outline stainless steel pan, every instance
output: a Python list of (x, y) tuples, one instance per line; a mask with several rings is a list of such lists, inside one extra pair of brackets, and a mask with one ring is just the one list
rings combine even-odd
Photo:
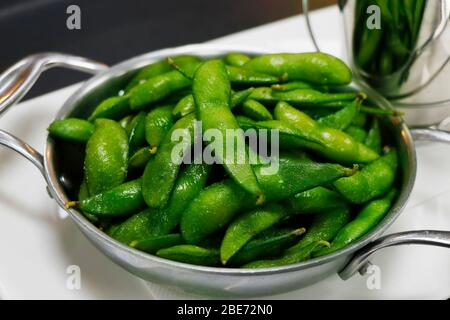
[[(0, 144), (10, 148), (27, 158), (39, 169), (47, 183), (50, 196), (66, 211), (84, 234), (96, 247), (116, 263), (132, 273), (148, 281), (181, 287), (186, 290), (213, 296), (261, 296), (284, 292), (300, 288), (321, 280), (336, 272), (345, 280), (358, 271), (364, 273), (370, 255), (384, 247), (405, 244), (428, 244), (450, 247), (450, 231), (412, 231), (381, 237), (384, 232), (403, 210), (413, 187), (416, 174), (416, 157), (413, 139), (427, 140), (439, 142), (450, 142), (450, 133), (432, 129), (409, 129), (400, 118), (392, 118), (384, 122), (384, 127), (399, 149), (401, 178), (399, 185), (401, 192), (389, 213), (377, 227), (357, 242), (333, 254), (288, 266), (255, 270), (203, 267), (166, 260), (134, 249), (116, 241), (95, 227), (79, 211), (64, 209), (64, 204), (71, 198), (81, 171), (81, 163), (76, 159), (80, 151), (65, 149), (55, 140), (48, 136), (44, 156), (21, 140), (0, 129)], [(65, 67), (84, 71), (95, 74), (65, 102), (55, 118), (88, 115), (98, 102), (114, 93), (129, 80), (138, 69), (154, 61), (178, 54), (192, 54), (204, 57), (220, 56), (232, 51), (243, 51), (249, 54), (260, 54), (265, 52), (258, 50), (246, 50), (242, 48), (227, 48), (208, 45), (189, 45), (182, 47), (163, 50), (139, 56), (109, 68), (101, 63), (78, 57), (55, 53), (44, 53), (31, 56), (21, 61), (6, 71), (0, 78), (0, 114), (19, 101), (31, 87), (43, 71), (53, 67)], [(368, 88), (363, 88), (374, 102), (383, 108), (390, 108), (389, 103)]]

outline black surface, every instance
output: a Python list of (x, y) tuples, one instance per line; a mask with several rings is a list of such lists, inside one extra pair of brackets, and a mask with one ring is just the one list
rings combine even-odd
[[(44, 51), (59, 51), (88, 57), (112, 64), (136, 55), (160, 48), (204, 41), (299, 13), (298, 0), (132, 0), (125, 1), (109, 0), (0, 0), (0, 35), (2, 43), (0, 54), (0, 71), (29, 54)], [(55, 69), (46, 72), (29, 94), (27, 98), (51, 91), (83, 79), (88, 76), (72, 71)], [(69, 16), (66, 12), (67, 7), (74, 4), (81, 8), (81, 30), (67, 30), (66, 20)]]

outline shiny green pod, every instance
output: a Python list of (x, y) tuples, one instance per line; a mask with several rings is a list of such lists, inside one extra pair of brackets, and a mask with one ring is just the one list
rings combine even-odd
[(88, 121), (93, 122), (99, 118), (106, 118), (116, 120), (118, 120), (124, 117), (131, 112), (129, 101), (129, 96), (115, 96), (106, 99), (101, 102), (96, 108), (90, 116), (89, 115)]
[[(259, 186), (251, 166), (248, 162), (238, 163), (240, 158), (248, 159), (248, 151), (244, 148), (237, 148), (245, 145), (245, 141), (243, 133), (239, 131), (239, 126), (235, 118), (230, 109), (231, 87), (224, 63), (219, 60), (211, 60), (202, 64), (195, 74), (193, 85), (193, 94), (195, 102), (197, 115), (202, 122), (203, 130), (216, 129), (222, 134), (222, 144), (215, 142), (214, 144), (218, 151), (216, 155), (222, 163), (229, 175), (244, 189), (256, 197), (255, 202), (263, 203), (264, 196)], [(230, 137), (234, 140), (234, 148), (233, 152), (228, 152), (226, 146), (230, 144), (229, 137), (226, 132), (230, 130), (234, 130), (234, 136)]]
[(398, 157), (396, 149), (391, 149), (388, 153), (377, 160), (363, 167), (361, 171), (357, 172), (354, 176), (350, 177), (342, 178), (334, 182), (334, 186), (339, 193), (350, 202), (360, 204), (366, 202), (387, 192), (392, 186), (395, 180), (398, 163)]
[(132, 241), (129, 245), (134, 248), (148, 253), (153, 254), (162, 249), (182, 244), (183, 240), (180, 234), (167, 234), (163, 235), (155, 236), (143, 239), (137, 240)]
[(145, 144), (146, 116), (147, 116), (145, 112), (139, 112), (131, 121), (129, 125), (126, 129), (129, 137), (129, 152), (131, 156)]
[(117, 122), (107, 119), (97, 119), (95, 123), (96, 128), (93, 134), (86, 144), (86, 154), (84, 164), (85, 175), (86, 181), (90, 195), (95, 195), (108, 190), (123, 183), (127, 175), (128, 159), (128, 138), (126, 132)]
[(150, 147), (156, 150), (163, 140), (166, 135), (170, 130), (174, 123), (173, 114), (172, 116), (173, 105), (167, 105), (165, 106), (157, 107), (150, 111), (147, 116), (145, 122), (145, 138)]
[(220, 264), (219, 252), (215, 249), (208, 249), (193, 245), (179, 245), (157, 251), (156, 255), (160, 257), (180, 262), (197, 265), (208, 266), (216, 266)]
[(252, 119), (257, 121), (272, 120), (273, 118), (272, 114), (270, 112), (264, 105), (257, 101), (252, 99), (247, 99), (242, 105), (241, 110), (244, 115)]
[(237, 67), (241, 67), (245, 65), (251, 58), (247, 55), (237, 52), (231, 52), (225, 56), (225, 61), (228, 65)]
[(352, 79), (352, 73), (348, 66), (341, 60), (333, 56), (323, 53), (316, 52), (314, 53), (290, 53), (268, 54), (255, 57), (245, 64), (244, 67), (252, 70), (269, 74), (280, 77), (285, 75), (290, 80), (300, 80), (315, 84), (328, 85), (342, 85), (349, 84)]
[(85, 120), (76, 118), (65, 118), (67, 119), (57, 120), (53, 121), (48, 128), (48, 131), (51, 136), (56, 137), (61, 139), (78, 143), (86, 143), (95, 131), (95, 126), (91, 123)]
[[(143, 196), (145, 201), (149, 207), (158, 208), (163, 208), (167, 203), (176, 180), (181, 164), (183, 157), (194, 141), (195, 114), (191, 114), (178, 120), (167, 134), (163, 140), (156, 155), (149, 160), (144, 171), (143, 180)], [(172, 135), (176, 136), (174, 141)]]

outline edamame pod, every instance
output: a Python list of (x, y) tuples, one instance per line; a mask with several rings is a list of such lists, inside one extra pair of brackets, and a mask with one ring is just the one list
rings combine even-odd
[(229, 65), (239, 67), (241, 67), (251, 59), (250, 57), (244, 54), (236, 52), (234, 52), (227, 54), (225, 57), (225, 62)]
[(128, 128), (130, 124), (132, 119), (135, 117), (133, 116), (135, 115), (132, 114), (128, 115), (122, 118), (119, 122), (120, 126), (126, 130), (127, 132), (127, 126)]
[[(183, 157), (194, 141), (195, 114), (191, 114), (178, 120), (167, 134), (163, 140), (156, 155), (149, 160), (144, 171), (143, 180), (143, 197), (148, 206), (154, 208), (162, 208), (166, 205), (175, 182)], [(181, 138), (181, 142), (172, 140), (172, 134), (175, 132)]]
[(279, 254), (283, 249), (292, 245), (299, 237), (305, 233), (305, 228), (296, 229), (296, 230), (284, 229), (278, 230), (280, 229), (269, 230), (260, 234), (254, 239), (250, 241), (245, 245), (228, 261), (227, 265), (240, 266), (258, 259), (273, 257)]
[(144, 239), (139, 240), (135, 240), (130, 243), (130, 246), (136, 249), (149, 253), (153, 254), (162, 249), (182, 244), (183, 240), (180, 234), (166, 234), (168, 235), (163, 235), (151, 237)]
[(84, 165), (86, 181), (90, 195), (96, 195), (124, 183), (127, 174), (128, 154), (128, 138), (124, 129), (115, 121), (107, 119), (97, 119), (95, 123), (96, 128), (93, 134), (87, 143), (85, 160)]
[(342, 206), (331, 210), (322, 212), (316, 215), (311, 225), (308, 229), (304, 237), (295, 245), (285, 251), (286, 255), (294, 254), (304, 247), (312, 243), (319, 241), (331, 241), (338, 233), (350, 220), (350, 209), (346, 206)]
[(288, 104), (284, 102), (279, 102), (275, 108), (274, 112), (275, 118), (285, 122), (301, 131), (306, 132), (312, 135), (319, 137), (322, 145), (312, 145), (315, 151), (329, 159), (343, 163), (365, 163), (370, 162), (378, 158), (378, 154), (364, 145), (356, 141), (350, 136), (341, 131), (331, 128), (320, 127), (316, 122), (304, 113), (292, 107)]
[[(264, 196), (259, 186), (254, 173), (250, 165), (247, 161), (248, 157), (248, 151), (244, 148), (238, 148), (238, 146), (245, 146), (245, 140), (242, 132), (235, 118), (230, 109), (230, 99), (231, 91), (230, 82), (227, 75), (224, 63), (219, 60), (210, 60), (200, 66), (195, 75), (193, 83), (193, 94), (195, 102), (197, 115), (202, 122), (204, 130), (213, 129), (217, 129), (222, 135), (222, 145), (215, 141), (215, 147), (216, 155), (221, 161), (226, 170), (235, 181), (244, 189), (256, 197), (256, 202), (260, 203), (264, 202)], [(226, 146), (230, 144), (228, 140), (230, 138), (226, 131), (231, 129), (234, 130), (234, 149), (232, 153), (226, 151)], [(242, 155), (245, 163), (238, 163)]]
[(241, 268), (269, 268), (298, 263), (309, 259), (318, 249), (329, 246), (329, 243), (325, 241), (316, 241), (309, 244), (292, 253), (286, 254), (281, 257), (277, 259), (267, 260), (260, 260), (248, 263)]
[(191, 245), (179, 245), (168, 248), (159, 250), (156, 254), (157, 256), (168, 259), (181, 262), (197, 265), (210, 266), (216, 266), (220, 264), (219, 254), (218, 250), (212, 249), (208, 249), (197, 246)]
[[(83, 180), (80, 186), (78, 194), (78, 201), (81, 201), (86, 199), (89, 198), (89, 192), (87, 188), (87, 184), (86, 184), (85, 180)], [(93, 223), (97, 223), (99, 222), (99, 218), (96, 216), (92, 214), (85, 212), (82, 211), (83, 215), (90, 221)]]
[(280, 77), (287, 75), (288, 80), (301, 80), (316, 84), (329, 85), (342, 85), (349, 84), (352, 79), (351, 71), (345, 63), (336, 57), (323, 53), (292, 53), (270, 54), (258, 56), (253, 58), (243, 66), (246, 68)]
[[(133, 78), (126, 87), (125, 91), (128, 92), (135, 86), (144, 82), (149, 79), (154, 77), (168, 72), (173, 70), (173, 68), (166, 59), (164, 59), (151, 64), (141, 69)], [(187, 55), (181, 55), (179, 56), (171, 57), (173, 62), (179, 65), (191, 64), (200, 62), (200, 59), (198, 57)]]
[(66, 204), (66, 208), (79, 207), (84, 212), (89, 213), (93, 215), (107, 217), (126, 216), (138, 212), (146, 205), (142, 197), (141, 185), (142, 183), (140, 178), (123, 184), (89, 198), (84, 199), (77, 202), (70, 202)]
[(143, 147), (134, 153), (132, 157), (130, 157), (129, 162), (129, 167), (132, 169), (140, 169), (145, 168), (146, 165), (152, 156), (156, 153), (156, 149), (155, 148), (147, 147)]
[(235, 254), (249, 241), (254, 237), (263, 231), (268, 229), (283, 219), (288, 216), (289, 212), (286, 208), (278, 204), (270, 204), (263, 207), (248, 212), (241, 215), (230, 224), (227, 229), (221, 245), (220, 252), (221, 262), (225, 265), (230, 258)]
[(271, 120), (273, 119), (272, 115), (268, 109), (263, 105), (255, 100), (250, 99), (245, 101), (242, 105), (242, 113), (252, 119), (258, 121)]
[(369, 130), (365, 139), (364, 144), (370, 148), (378, 153), (381, 153), (382, 149), (382, 140), (380, 127), (378, 119), (374, 118), (372, 122), (372, 124)]
[(357, 99), (352, 102), (348, 103), (348, 105), (335, 113), (324, 117), (317, 120), (317, 122), (325, 127), (333, 128), (340, 130), (345, 130), (349, 126), (350, 126), (356, 116), (359, 112), (359, 109), (361, 101)]
[(337, 192), (328, 189), (324, 187), (318, 187), (299, 193), (290, 198), (285, 201), (291, 207), (291, 211), (295, 212), (297, 214), (313, 214), (320, 213), (325, 211), (335, 209), (344, 206), (346, 202)]
[(146, 118), (145, 123), (145, 136), (146, 140), (152, 149), (156, 150), (166, 135), (170, 130), (174, 123), (174, 120), (172, 115), (173, 105), (168, 105), (159, 107), (158, 107), (149, 112)]
[(230, 66), (226, 66), (226, 70), (230, 81), (233, 85), (268, 85), (276, 83), (283, 80), (277, 77), (258, 72), (254, 72), (254, 71), (238, 67)]
[(129, 154), (133, 154), (141, 147), (145, 144), (146, 116), (146, 112), (139, 112), (132, 120), (128, 128), (129, 144)]
[(195, 103), (194, 98), (192, 94), (189, 94), (181, 99), (175, 106), (172, 112), (172, 115), (177, 118), (179, 118), (191, 113), (195, 111)]
[(352, 137), (356, 142), (365, 144), (365, 141), (367, 137), (367, 132), (361, 127), (350, 125), (347, 129), (346, 127), (345, 133)]
[(130, 106), (132, 110), (143, 110), (148, 105), (160, 101), (176, 91), (183, 89), (191, 85), (191, 80), (178, 71), (174, 70), (151, 78), (141, 84), (139, 84), (129, 91), (129, 97)]
[(316, 106), (324, 104), (345, 101), (353, 101), (356, 97), (359, 100), (365, 99), (365, 95), (361, 93), (348, 92), (344, 93), (323, 93), (315, 90), (309, 89), (296, 89), (289, 91), (272, 91), (272, 97), (279, 101), (282, 101), (303, 107), (307, 107)]
[(74, 118), (67, 118), (60, 120), (56, 120), (51, 123), (48, 129), (49, 134), (54, 137), (69, 141), (80, 143), (86, 143), (92, 135), (94, 133), (95, 127), (93, 124), (85, 120)]
[(391, 149), (388, 153), (377, 160), (367, 165), (360, 171), (353, 176), (339, 179), (334, 184), (336, 190), (346, 198), (350, 202), (359, 204), (368, 201), (385, 193), (391, 188), (394, 182), (396, 174), (398, 162), (398, 157), (395, 149)]
[(361, 238), (375, 227), (384, 217), (391, 207), (392, 202), (396, 194), (396, 189), (390, 191), (387, 195), (380, 199), (374, 200), (367, 204), (356, 217), (356, 218), (341, 229), (334, 238), (329, 248), (317, 252), (317, 255), (329, 254), (338, 250)]
[(157, 235), (152, 233), (152, 226), (150, 223), (150, 218), (158, 211), (152, 208), (147, 208), (139, 213), (134, 215), (130, 217), (126, 220), (113, 228), (109, 233), (116, 240), (128, 245), (134, 241), (150, 238)]
[(180, 222), (183, 213), (186, 207), (200, 192), (206, 184), (209, 174), (211, 170), (211, 166), (206, 164), (194, 164), (189, 165), (179, 176), (176, 182), (167, 206), (150, 217), (150, 221), (152, 232), (152, 234), (163, 234), (171, 232)]
[(88, 119), (88, 121), (93, 122), (99, 118), (106, 118), (116, 120), (118, 120), (130, 113), (131, 111), (128, 99), (130, 98), (127, 96), (116, 96), (105, 99), (101, 102), (96, 108), (93, 112)]

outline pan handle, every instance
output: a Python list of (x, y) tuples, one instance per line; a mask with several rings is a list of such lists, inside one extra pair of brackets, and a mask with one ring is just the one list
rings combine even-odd
[(344, 268), (339, 272), (339, 276), (344, 280), (348, 279), (358, 272), (363, 275), (367, 272), (368, 267), (371, 265), (368, 259), (371, 255), (381, 249), (392, 246), (412, 244), (422, 244), (438, 246), (450, 248), (450, 231), (417, 230), (419, 231), (410, 231), (397, 233), (385, 236), (378, 239), (356, 252)]
[(0, 116), (21, 99), (25, 96), (37, 80), (42, 72), (54, 67), (64, 67), (85, 72), (95, 74), (108, 68), (105, 64), (81, 57), (65, 54), (48, 52), (46, 53), (40, 53), (31, 55), (18, 62), (5, 71), (0, 77)]
[[(28, 92), (39, 77), (42, 72), (54, 67), (64, 67), (89, 73), (94, 74), (107, 69), (106, 65), (99, 62), (76, 56), (65, 54), (48, 52), (31, 55), (18, 62), (4, 72), (0, 77), (0, 116), (21, 99)], [(43, 157), (41, 154), (29, 145), (18, 138), (5, 131), (0, 130), (0, 146), (3, 145), (17, 152), (32, 162), (45, 177)]]

